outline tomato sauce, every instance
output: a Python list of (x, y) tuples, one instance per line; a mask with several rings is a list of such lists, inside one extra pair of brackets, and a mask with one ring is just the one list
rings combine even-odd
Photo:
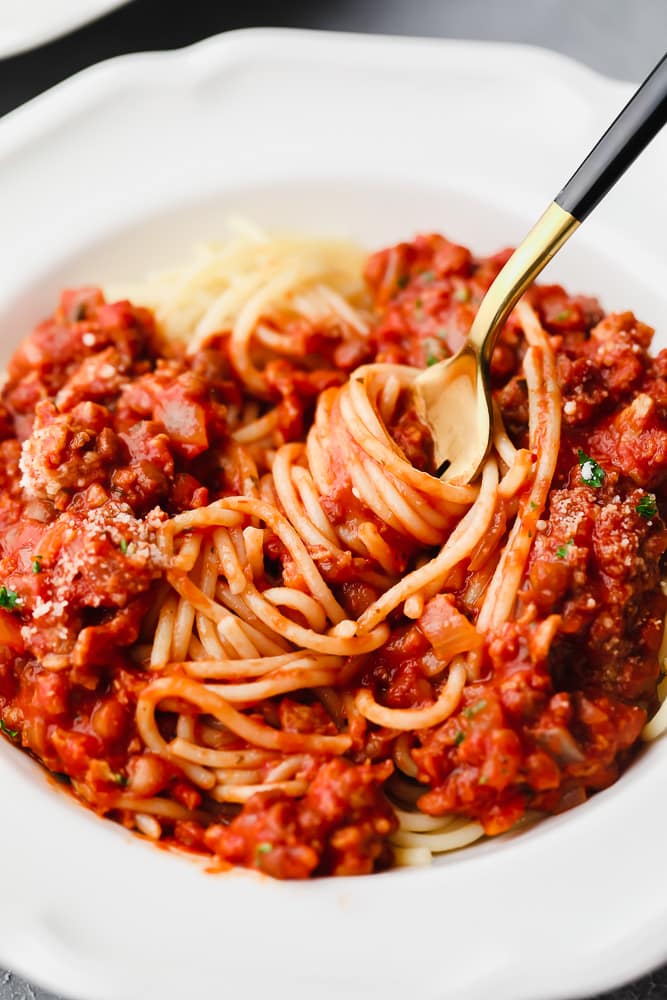
[[(490, 637), (483, 652), (482, 680), (465, 688), (461, 709), (442, 726), (414, 735), (412, 755), (429, 790), (419, 800), (420, 809), (435, 815), (456, 812), (479, 819), (489, 835), (508, 830), (529, 808), (560, 812), (617, 779), (650, 712), (656, 709), (656, 686), (662, 670), (658, 658), (667, 603), (661, 584), (667, 535), (662, 515), (667, 499), (667, 351), (649, 355), (653, 331), (628, 312), (606, 316), (596, 299), (569, 295), (559, 286), (536, 286), (527, 293), (555, 349), (563, 406), (563, 425), (557, 471), (546, 512), (540, 522), (521, 589), (518, 619)], [(378, 360), (424, 365), (447, 356), (460, 347), (459, 330), (468, 326), (482, 295), (506, 259), (506, 252), (481, 261), (438, 236), (427, 236), (372, 256), (366, 273), (381, 311), (375, 334)], [(391, 639), (366, 668), (366, 681), (387, 706), (417, 707), (431, 700), (428, 658), (432, 653), (419, 622)], [(520, 364), (525, 345), (514, 315), (506, 325), (492, 361), (493, 390), (515, 445), (528, 445), (528, 395)]]
[[(137, 700), (149, 677), (133, 652), (166, 570), (156, 535), (166, 518), (244, 490), (244, 468), (230, 459), (229, 411), (245, 400), (230, 360), (225, 330), (192, 357), (160, 340), (150, 313), (127, 302), (108, 304), (99, 290), (86, 288), (64, 292), (53, 317), (40, 324), (12, 358), (0, 400), (0, 723), (6, 737), (37, 757), (97, 811), (128, 821), (114, 806), (119, 794), (167, 797), (191, 810), (209, 809), (210, 818), (167, 823), (167, 835), (183, 846), (283, 877), (370, 872), (389, 865), (396, 819), (383, 794), (398, 733), (355, 719), (349, 724), (354, 746), (345, 759), (311, 758), (308, 793), (297, 801), (277, 792), (257, 795), (241, 809), (216, 809), (177, 767), (147, 750), (134, 723)], [(517, 618), (479, 642), (480, 680), (466, 687), (460, 707), (444, 724), (409, 735), (409, 751), (424, 787), (418, 806), (434, 816), (452, 812), (478, 819), (490, 835), (507, 830), (529, 809), (560, 812), (614, 781), (628, 762), (649, 713), (656, 709), (660, 646), (667, 603), (661, 585), (667, 538), (667, 352), (650, 355), (652, 331), (629, 313), (606, 315), (596, 300), (544, 285), (527, 293), (554, 347), (563, 402), (563, 428), (556, 476), (521, 585)], [(365, 272), (376, 315), (370, 337), (344, 338), (295, 322), (293, 358), (271, 361), (265, 370), (283, 441), (304, 440), (320, 393), (343, 382), (353, 367), (371, 361), (427, 366), (459, 349), (485, 292), (510, 252), (482, 259), (440, 236), (426, 235), (371, 256)], [(436, 594), (415, 622), (393, 613), (389, 641), (347, 674), (340, 695), (364, 685), (388, 708), (423, 708), (436, 698), (441, 635), (472, 616), (464, 597), (472, 568), (463, 564), (453, 601)], [(516, 316), (510, 317), (492, 360), (493, 391), (515, 445), (527, 445), (529, 401), (521, 367), (525, 344)], [(338, 558), (317, 554), (318, 567), (351, 617), (358, 617), (379, 595), (364, 578), (368, 561), (346, 552)], [(300, 693), (271, 700), (263, 709), (265, 722), (293, 732), (337, 732), (331, 717), (309, 695)], [(432, 443), (410, 406), (402, 407), (390, 431), (415, 467), (432, 470)], [(321, 507), (333, 524), (354, 525), (368, 518), (342, 476)], [(423, 552), (377, 522), (399, 575)], [(284, 581), (295, 575), (281, 542), (272, 537), (266, 555), (280, 564)], [(502, 541), (508, 526), (498, 518), (492, 529)]]

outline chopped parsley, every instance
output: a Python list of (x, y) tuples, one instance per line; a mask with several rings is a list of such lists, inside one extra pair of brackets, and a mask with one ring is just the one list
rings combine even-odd
[(118, 785), (122, 787), (126, 787), (129, 783), (129, 778), (121, 773), (119, 772), (112, 772), (112, 777), (114, 782)]
[(416, 312), (421, 311), (423, 307), (423, 303), (421, 298), (419, 297), (415, 299), (414, 304), (414, 309)]
[(456, 734), (454, 740), (455, 745), (458, 746), (463, 742), (465, 738), (465, 733), (460, 730)]
[(425, 363), (428, 368), (442, 360), (442, 346), (438, 339), (431, 337), (429, 337), (424, 340), (422, 347), (425, 357)]
[(645, 519), (649, 520), (657, 515), (657, 508), (655, 496), (652, 494), (647, 494), (640, 499), (635, 509), (638, 514)]
[(257, 845), (256, 850), (256, 856), (259, 857), (272, 851), (274, 846), (268, 842), (262, 842)]
[(19, 735), (19, 731), (8, 728), (4, 721), (5, 720), (0, 719), (0, 731), (1, 731), (8, 736), (13, 740), (17, 739)]
[(397, 286), (402, 289), (406, 287), (409, 281), (409, 277), (406, 273), (398, 277), (396, 281)]
[(15, 609), (20, 602), (20, 597), (16, 592), (9, 590), (4, 585), (0, 587), (0, 608), (2, 608), (10, 611)]
[(488, 780), (488, 777), (484, 775), (481, 775), (479, 779), (479, 784), (482, 785), (486, 784)]
[(120, 551), (121, 551), (123, 555), (127, 554), (128, 548), (128, 544), (126, 540), (127, 539), (122, 538), (120, 542)]
[(471, 291), (467, 286), (463, 285), (458, 287), (454, 290), (453, 295), (454, 300), (460, 303), (467, 303), (471, 297)]
[(421, 273), (421, 278), (424, 283), (431, 283), (435, 278), (435, 274), (433, 270), (428, 270)]
[(565, 559), (568, 553), (569, 547), (573, 545), (575, 540), (570, 539), (563, 545), (559, 546), (556, 550), (555, 554), (558, 559)]
[(572, 310), (568, 309), (565, 309), (556, 314), (553, 321), (560, 322), (566, 322), (572, 318)]
[(41, 562), (43, 557), (40, 554), (34, 557), (32, 564), (32, 570), (33, 574), (40, 574), (42, 571), (42, 567)]
[(486, 699), (481, 699), (465, 709), (462, 713), (466, 719), (470, 720), (485, 708), (487, 705)]
[(581, 479), (588, 485), (595, 488), (601, 487), (604, 481), (605, 475), (604, 471), (598, 463), (588, 455), (580, 448), (578, 451), (578, 458), (581, 469)]

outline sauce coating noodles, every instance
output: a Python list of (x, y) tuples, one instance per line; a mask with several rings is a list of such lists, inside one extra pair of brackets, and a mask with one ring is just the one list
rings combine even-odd
[(459, 349), (484, 294), (510, 251), (481, 259), (439, 235), (421, 236), (370, 256), (343, 242), (266, 235), (248, 226), (241, 237), (200, 250), (185, 266), (106, 295), (93, 287), (64, 292), (53, 317), (41, 323), (13, 356), (0, 403), (0, 720), (5, 737), (32, 753), (90, 807), (152, 838), (283, 878), (367, 873), (394, 865), (416, 865), (541, 815), (574, 806), (616, 779), (639, 742), (667, 729), (661, 674), (665, 609), (660, 569), (667, 542), (661, 509), (667, 497), (667, 352), (649, 355), (652, 331), (629, 313), (605, 315), (596, 300), (545, 285), (531, 288), (510, 317), (492, 361), (496, 424), (494, 445), (476, 484), (452, 487), (433, 476), (432, 441), (416, 415), (412, 387), (419, 370)]

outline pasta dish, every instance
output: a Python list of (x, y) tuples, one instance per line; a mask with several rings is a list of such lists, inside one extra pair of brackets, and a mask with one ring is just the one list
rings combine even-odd
[(351, 243), (267, 235), (248, 226), (228, 242), (203, 248), (180, 267), (124, 289), (70, 289), (12, 356), (0, 399), (0, 727), (6, 739), (35, 757), (84, 804), (146, 837), (281, 878), (364, 874), (398, 865), (417, 865), (538, 816), (570, 809), (615, 781), (641, 743), (667, 729), (662, 676), (665, 598), (661, 569), (667, 534), (661, 512), (667, 499), (667, 351), (650, 355), (652, 330), (629, 312), (605, 314), (597, 300), (543, 284), (530, 289), (507, 322), (491, 364), (496, 416), (495, 443), (477, 483), (449, 486), (434, 475), (432, 441), (416, 413), (411, 385), (420, 370), (459, 350), (482, 297), (511, 251), (480, 259), (439, 235), (424, 235), (368, 256)]

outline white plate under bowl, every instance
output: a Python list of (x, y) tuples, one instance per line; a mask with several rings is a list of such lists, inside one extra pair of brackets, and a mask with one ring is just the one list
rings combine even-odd
[(21, 53), (51, 41), (90, 22), (123, 5), (129, 0), (0, 0), (0, 59)]
[[(217, 237), (230, 213), (242, 213), (262, 223), (357, 237), (372, 247), (425, 230), (440, 230), (484, 253), (519, 239), (630, 92), (553, 53), (513, 46), (261, 30), (233, 33), (176, 53), (126, 57), (95, 67), (0, 122), (0, 362), (52, 305), (61, 285), (131, 278), (182, 257), (194, 242)], [(268, 990), (297, 1000), (418, 996), (424, 1000), (554, 1000), (594, 993), (639, 974), (667, 957), (667, 899), (662, 882), (667, 806), (667, 742), (654, 744), (616, 785), (584, 806), (527, 832), (451, 855), (431, 867), (356, 879), (281, 884), (246, 872), (212, 876), (185, 858), (160, 851), (88, 813), (50, 785), (35, 764), (3, 742), (0, 746), (0, 868), (0, 962), (52, 989), (83, 1000), (182, 1000), (184, 996), (263, 995)], [(646, 321), (667, 329), (664, 266), (666, 143), (659, 139), (554, 263), (550, 275), (579, 291), (598, 293), (609, 308), (633, 308)]]

